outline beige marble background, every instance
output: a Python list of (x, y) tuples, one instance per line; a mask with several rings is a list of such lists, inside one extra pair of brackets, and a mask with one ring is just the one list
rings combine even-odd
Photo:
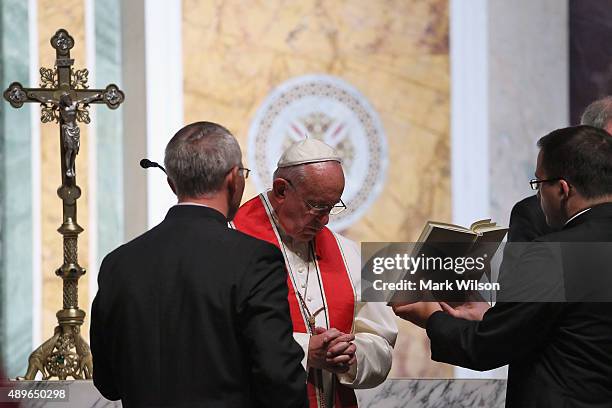
[[(42, 289), (43, 301), (42, 324), (42, 336), (43, 340), (53, 336), (53, 329), (57, 324), (56, 312), (62, 308), (62, 279), (55, 275), (55, 270), (61, 266), (63, 259), (63, 249), (62, 236), (56, 231), (62, 222), (62, 204), (56, 192), (61, 183), (59, 125), (55, 123), (41, 124), (41, 179), (42, 189), (41, 193), (42, 251)], [(51, 0), (38, 0), (38, 19), (39, 63), (41, 67), (53, 68), (55, 61), (55, 51), (50, 44), (50, 39), (59, 28), (65, 28), (74, 39), (75, 45), (71, 52), (71, 57), (75, 59), (75, 69), (86, 68), (86, 52), (84, 14), (84, 0), (64, 0), (60, 2)], [(89, 188), (88, 177), (88, 151), (90, 143), (87, 126), (79, 123), (81, 131), (81, 142), (79, 154), (76, 161), (77, 183), (82, 188), (82, 196), (77, 202), (77, 211), (78, 223), (86, 230), (79, 237), (79, 264), (88, 269), (88, 246), (89, 242), (88, 219), (89, 214), (88, 195)], [(79, 280), (79, 306), (88, 313), (88, 273)], [(88, 340), (89, 322), (87, 317), (81, 333)], [(33, 83), (32, 87), (40, 84)]]
[[(389, 166), (384, 190), (365, 216), (343, 233), (356, 241), (392, 241), (415, 240), (427, 218), (450, 222), (448, 0), (361, 1), (347, 0), (328, 2), (312, 0), (293, 2), (274, 0), (264, 2), (232, 0), (218, 1), (183, 0), (183, 50), (185, 102), (185, 123), (208, 119), (224, 124), (235, 133), (244, 149), (247, 145), (246, 134), (256, 111), (272, 88), (293, 77), (313, 73), (325, 73), (341, 77), (359, 89), (380, 115), (389, 145)], [(61, 237), (56, 230), (61, 223), (61, 202), (55, 192), (60, 183), (59, 156), (59, 133), (57, 125), (45, 124), (41, 126), (43, 318), (43, 338), (50, 337), (56, 322), (55, 314), (61, 307), (61, 280), (53, 274), (62, 261)], [(72, 52), (77, 68), (85, 68), (84, 0), (53, 1), (38, 0), (39, 57), (41, 66), (52, 67), (55, 53), (48, 41), (58, 27), (66, 28), (77, 42)], [(452, 367), (431, 362), (428, 343), (423, 331), (399, 320), (400, 329), (391, 376), (400, 377), (452, 377)], [(86, 126), (81, 126), (81, 147), (77, 162), (78, 183), (85, 193), (79, 200), (79, 224), (86, 229), (79, 241), (80, 264), (87, 269), (88, 251), (88, 138)], [(88, 305), (87, 280), (86, 274), (79, 282), (80, 306)], [(245, 192), (245, 200), (257, 193), (250, 183)], [(88, 325), (87, 321), (81, 332), (87, 337)]]
[[(185, 122), (208, 120), (221, 123), (233, 131), (246, 151), (248, 129), (256, 111), (272, 88), (293, 77), (313, 73), (325, 73), (343, 78), (361, 91), (380, 115), (389, 145), (389, 166), (384, 190), (365, 216), (343, 233), (356, 241), (407, 241), (416, 239), (426, 220), (450, 221), (449, 89), (448, 0), (361, 1), (341, 0), (330, 2), (307, 0), (298, 2), (226, 0), (215, 1), (183, 0), (183, 45)], [(431, 362), (428, 341), (423, 331), (400, 321), (401, 333), (396, 347), (392, 377), (452, 377), (452, 367)], [(257, 194), (250, 183), (245, 192), (245, 200)]]

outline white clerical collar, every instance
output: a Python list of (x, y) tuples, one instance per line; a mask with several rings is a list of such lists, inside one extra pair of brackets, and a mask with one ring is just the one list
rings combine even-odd
[(205, 207), (208, 208), (212, 208), (208, 206), (200, 203), (190, 202), (186, 201), (184, 202), (180, 202), (174, 205), (177, 206), (184, 206), (188, 205)]
[(587, 208), (579, 212), (573, 216), (568, 220), (565, 222), (564, 226), (568, 225), (571, 221), (583, 214), (590, 210), (592, 208)]

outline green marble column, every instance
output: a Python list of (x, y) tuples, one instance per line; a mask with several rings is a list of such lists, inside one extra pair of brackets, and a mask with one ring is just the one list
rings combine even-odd
[[(103, 107), (97, 110), (96, 132), (97, 182), (97, 198), (96, 202), (98, 215), (97, 228), (98, 239), (97, 250), (97, 270), (104, 256), (122, 243), (124, 238), (123, 199), (123, 109), (110, 110)], [(123, 90), (121, 76), (121, 25), (120, 0), (96, 0), (95, 4), (96, 70), (96, 87), (104, 87), (110, 83), (115, 83)]]
[[(31, 139), (30, 106), (25, 106), (19, 109), (12, 108), (9, 103), (2, 100), (0, 104), (0, 351), (6, 373), (12, 377), (25, 373), (28, 355), (33, 350), (32, 337), (32, 270), (33, 266), (32, 251), (32, 175), (31, 160), (40, 160), (40, 157), (31, 157)], [(25, 86), (32, 86), (29, 76), (28, 2), (23, 0), (1, 0), (0, 5), (0, 83), (3, 91), (12, 81), (19, 81)]]

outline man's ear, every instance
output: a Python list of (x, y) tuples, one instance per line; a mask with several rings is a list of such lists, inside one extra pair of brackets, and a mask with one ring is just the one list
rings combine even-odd
[(276, 199), (280, 201), (284, 200), (286, 196), (286, 192), (288, 187), (288, 185), (287, 181), (281, 178), (277, 178), (273, 180), (272, 188), (273, 194)]
[(174, 183), (172, 181), (168, 176), (167, 178), (167, 182), (174, 194), (177, 195), (176, 188), (174, 185)]
[(234, 196), (232, 195), (238, 190), (237, 185), (239, 174), (238, 174), (240, 170), (239, 170), (238, 166), (235, 166), (228, 172), (225, 178), (225, 184), (227, 185), (230, 196)]
[(567, 181), (563, 179), (562, 178), (559, 182), (559, 186), (560, 190), (559, 193), (564, 196), (563, 197), (567, 199), (570, 195), (574, 194), (575, 191)]

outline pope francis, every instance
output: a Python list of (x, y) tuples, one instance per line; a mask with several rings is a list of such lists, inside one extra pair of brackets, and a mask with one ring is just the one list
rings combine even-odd
[(242, 205), (234, 219), (234, 228), (276, 245), (283, 253), (287, 272), (288, 296), (295, 340), (303, 347), (305, 355), (303, 364), (308, 372), (308, 393), (311, 408), (341, 408), (358, 406), (353, 389), (375, 387), (384, 381), (391, 367), (393, 346), (397, 335), (397, 328), (393, 312), (384, 303), (366, 303), (360, 301), (360, 252), (357, 244), (325, 227), (330, 217), (346, 208), (341, 198), (345, 183), (341, 160), (333, 148), (318, 140), (309, 138), (294, 144), (283, 153), (274, 172), (272, 188)]

